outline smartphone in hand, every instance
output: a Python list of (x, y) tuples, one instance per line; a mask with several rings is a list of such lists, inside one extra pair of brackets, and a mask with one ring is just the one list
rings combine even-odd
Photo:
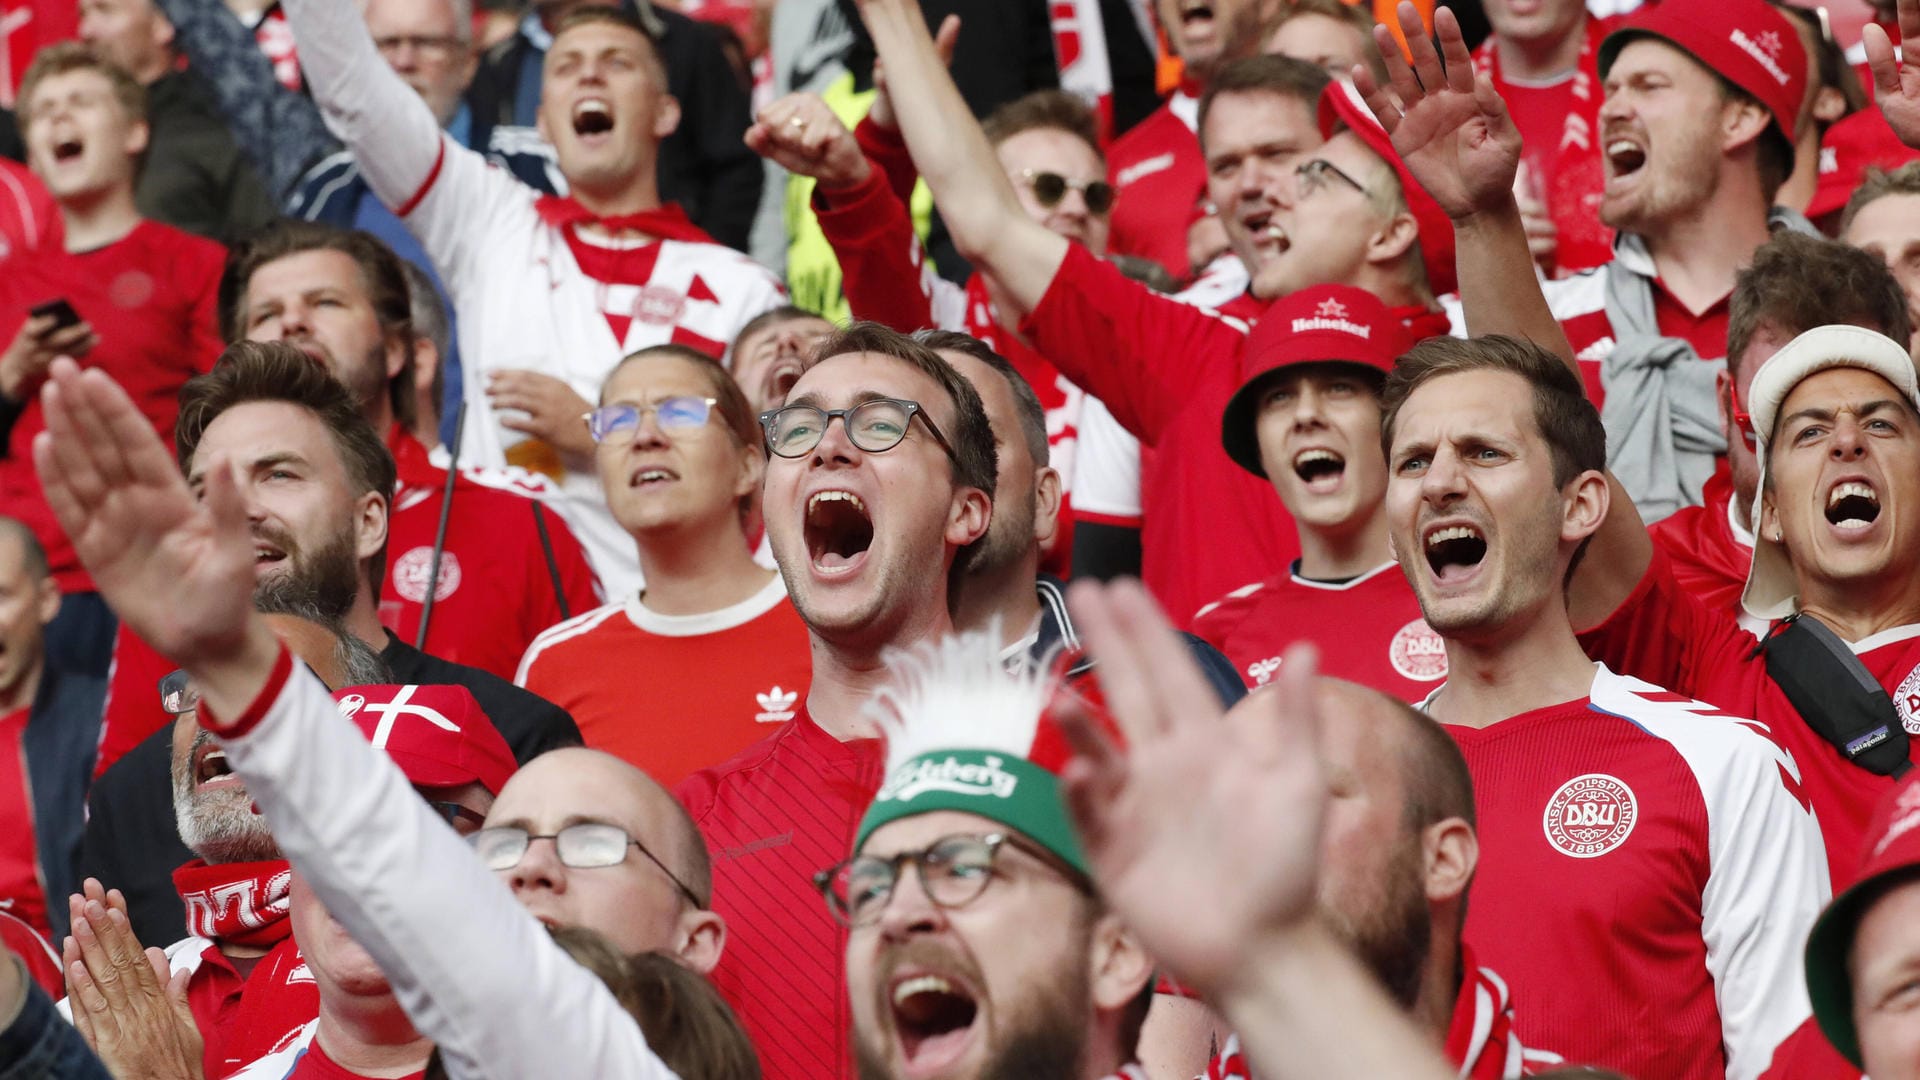
[(55, 324), (46, 332), (50, 334), (77, 325), (81, 318), (66, 298), (57, 298), (30, 308), (30, 315), (34, 318), (40, 318), (50, 315), (55, 316)]

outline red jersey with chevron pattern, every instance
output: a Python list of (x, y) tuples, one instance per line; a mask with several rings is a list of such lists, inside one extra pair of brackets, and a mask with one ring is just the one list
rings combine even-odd
[(1550, 1047), (1572, 1063), (1600, 1065), (1633, 1076), (1694, 1080), (1754, 1077), (1810, 1011), (1801, 972), (1801, 951), (1813, 921), (1828, 899), (1824, 851), (1792, 757), (1759, 725), (1596, 664), (1589, 696), (1523, 713), (1483, 728), (1447, 727), (1464, 753), (1473, 780), (1481, 851), (1464, 933), (1482, 963), (1499, 971), (1512, 984), (1517, 1038), (1524, 1044)]
[[(1806, 724), (1754, 651), (1754, 636), (1739, 626), (1728, 611), (1707, 605), (1676, 573), (1669, 556), (1659, 547), (1633, 594), (1606, 620), (1579, 637), (1589, 655), (1622, 671), (1675, 688), (1761, 722), (1790, 750), (1803, 771), (1807, 793), (1823, 832), (1831, 879), (1836, 892), (1853, 882), (1872, 811), (1894, 782), (1854, 764)], [(1891, 628), (1850, 644), (1859, 661), (1889, 694), (1910, 740), (1909, 759), (1920, 760), (1920, 623)]]
[(728, 922), (728, 941), (712, 980), (739, 1016), (759, 1055), (765, 1080), (832, 1080), (853, 1075), (850, 1008), (844, 979), (846, 931), (829, 915), (812, 875), (849, 857), (859, 820), (880, 783), (885, 762), (880, 739), (838, 740), (813, 721), (803, 701), (795, 718), (724, 764), (693, 774), (675, 790), (707, 841), (712, 856), (714, 909)]

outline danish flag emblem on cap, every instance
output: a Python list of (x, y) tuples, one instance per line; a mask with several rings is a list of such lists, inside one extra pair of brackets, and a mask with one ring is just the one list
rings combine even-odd
[(443, 713), (427, 706), (410, 703), (417, 686), (408, 685), (401, 688), (390, 702), (370, 702), (362, 706), (366, 711), (377, 714), (380, 718), (369, 740), (375, 748), (385, 749), (396, 721), (403, 715), (417, 716), (446, 731), (458, 733), (462, 729)]
[(1768, 31), (1759, 35), (1756, 40), (1758, 47), (1777, 60), (1782, 50), (1782, 42), (1777, 32), (1773, 31)]
[(1319, 318), (1340, 319), (1345, 319), (1349, 317), (1348, 309), (1336, 299), (1329, 298), (1320, 302), (1315, 311), (1315, 316)]

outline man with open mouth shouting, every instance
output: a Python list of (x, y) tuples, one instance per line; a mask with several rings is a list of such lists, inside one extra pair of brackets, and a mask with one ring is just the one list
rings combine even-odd
[(676, 789), (712, 849), (715, 905), (730, 927), (730, 940), (713, 977), (753, 1038), (769, 1080), (811, 1080), (852, 1075), (842, 951), (844, 932), (820, 908), (808, 882), (815, 871), (846, 856), (862, 811), (880, 782), (880, 749), (861, 703), (889, 674), (881, 653), (947, 634), (952, 629), (953, 583), (964, 575), (987, 533), (998, 466), (993, 434), (978, 391), (936, 352), (877, 324), (858, 323), (821, 344), (780, 408), (762, 415), (769, 455), (762, 504), (770, 545), (811, 640), (812, 683), (794, 718), (728, 762), (695, 774)]
[(894, 684), (874, 698), (867, 712), (887, 736), (887, 778), (860, 824), (852, 856), (815, 877), (832, 914), (850, 928), (845, 960), (861, 1080), (985, 1077), (1073, 1080), (1146, 1076), (1134, 1062), (1136, 1042), (1153, 994), (1153, 963), (1124, 924), (1101, 903), (1059, 793), (1057, 774), (1068, 755), (1068, 744), (1045, 716), (1051, 681), (1045, 669), (1004, 673), (997, 634), (975, 631), (888, 658)]

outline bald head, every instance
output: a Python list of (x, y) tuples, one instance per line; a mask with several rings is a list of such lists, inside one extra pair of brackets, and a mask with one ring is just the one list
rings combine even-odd
[(637, 844), (617, 866), (566, 867), (553, 840), (532, 841), (517, 866), (497, 872), (533, 914), (552, 925), (581, 926), (603, 933), (627, 952), (658, 950), (677, 956), (695, 970), (711, 970), (724, 940), (724, 924), (711, 911), (711, 871), (705, 842), (688, 814), (664, 787), (626, 761), (597, 750), (570, 748), (550, 751), (521, 767), (501, 791), (486, 821), (489, 828), (520, 828), (532, 836), (551, 837), (573, 824), (594, 823), (618, 827)]

